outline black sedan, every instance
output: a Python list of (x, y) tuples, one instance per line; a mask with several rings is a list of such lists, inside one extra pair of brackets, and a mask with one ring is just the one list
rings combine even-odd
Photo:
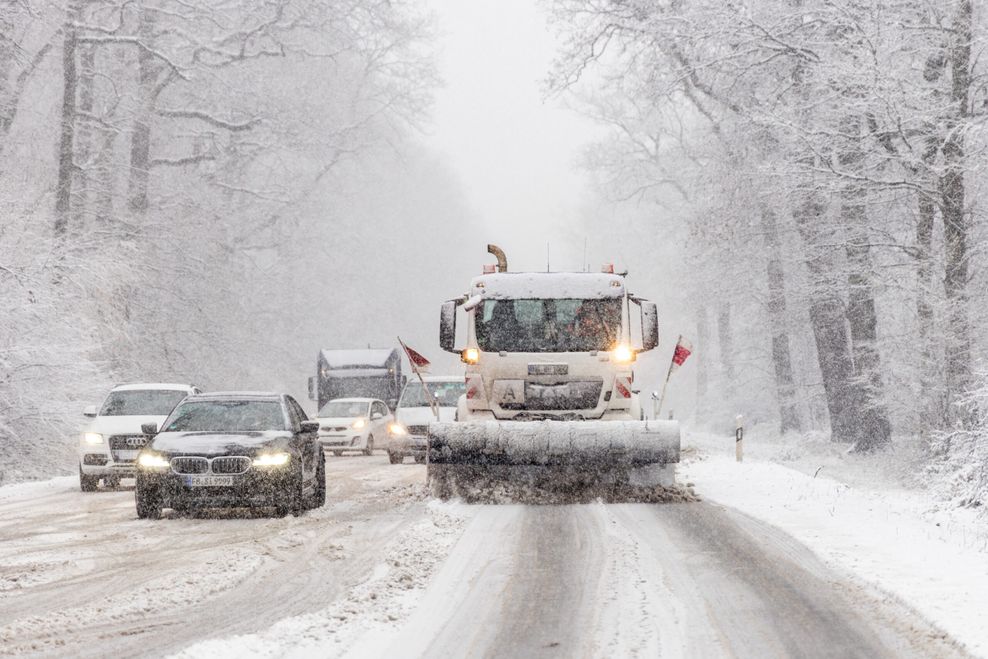
[(318, 422), (309, 420), (297, 402), (287, 394), (235, 392), (189, 395), (174, 409), (159, 429), (148, 423), (142, 431), (154, 437), (138, 455), (135, 496), (138, 517), (158, 519), (163, 508), (184, 510), (196, 507), (273, 507), (281, 514), (301, 515), (306, 509), (321, 507), (325, 501), (325, 457), (318, 440)]

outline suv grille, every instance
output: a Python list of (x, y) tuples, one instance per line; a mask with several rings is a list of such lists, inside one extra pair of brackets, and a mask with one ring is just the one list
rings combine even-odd
[(179, 474), (205, 474), (208, 470), (209, 464), (206, 458), (200, 457), (175, 457), (171, 459), (171, 464), (173, 471)]
[(147, 444), (150, 439), (145, 435), (113, 435), (108, 438), (108, 442), (114, 462), (123, 463), (131, 463), (135, 461), (137, 452)]
[(230, 457), (221, 457), (213, 458), (210, 462), (210, 467), (213, 474), (238, 474), (245, 473), (250, 467), (252, 463), (251, 458), (243, 456), (232, 456)]
[(110, 436), (108, 442), (111, 450), (138, 450), (144, 447), (148, 443), (149, 437), (142, 434), (140, 435), (116, 435)]

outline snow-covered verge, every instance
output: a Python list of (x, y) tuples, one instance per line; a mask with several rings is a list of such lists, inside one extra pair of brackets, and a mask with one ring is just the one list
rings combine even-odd
[(384, 559), (367, 579), (352, 587), (345, 595), (320, 611), (285, 619), (258, 633), (210, 640), (193, 645), (174, 656), (185, 659), (200, 657), (296, 657), (375, 656), (407, 617), (415, 610), (433, 573), (442, 563), (462, 531), (469, 509), (461, 504), (446, 504), (434, 501), (429, 504), (427, 516), (407, 531), (398, 535), (386, 549)]
[(810, 438), (801, 446), (746, 438), (744, 463), (735, 462), (734, 439), (695, 433), (686, 437), (687, 456), (680, 468), (680, 478), (694, 483), (697, 493), (706, 500), (721, 503), (776, 526), (810, 548), (828, 565), (851, 574), (854, 578), (897, 598), (946, 632), (973, 654), (988, 657), (988, 628), (982, 622), (988, 606), (988, 520), (971, 510), (947, 506), (913, 480), (909, 445), (902, 447), (897, 454), (880, 456), (852, 456)]

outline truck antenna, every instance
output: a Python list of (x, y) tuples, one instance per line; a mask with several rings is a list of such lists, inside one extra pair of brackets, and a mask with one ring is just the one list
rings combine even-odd
[(546, 249), (546, 258), (547, 262), (546, 271), (548, 274), (550, 271), (550, 244), (547, 240)]

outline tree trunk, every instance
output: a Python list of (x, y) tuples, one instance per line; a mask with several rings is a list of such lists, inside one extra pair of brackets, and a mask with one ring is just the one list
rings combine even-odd
[(946, 356), (946, 392), (948, 404), (948, 424), (963, 420), (960, 408), (954, 403), (971, 388), (971, 335), (967, 305), (968, 261), (967, 241), (969, 229), (965, 206), (965, 143), (964, 134), (969, 116), (969, 105), (972, 26), (972, 3), (968, 0), (959, 0), (953, 27), (953, 42), (950, 49), (950, 67), (952, 75), (950, 92), (951, 108), (945, 126), (946, 138), (942, 146), (944, 169), (940, 185), (945, 244), (945, 278), (944, 283), (947, 308)]
[(81, 18), (81, 0), (74, 0), (68, 4), (66, 20), (64, 26), (63, 53), (63, 88), (56, 197), (54, 230), (56, 237), (62, 238), (68, 232), (72, 202), (74, 166), (75, 132), (78, 78), (76, 64), (77, 34), (74, 24)]
[[(918, 193), (917, 204), (916, 247), (917, 253), (916, 262), (916, 305), (920, 359), (919, 369), (920, 391), (919, 427), (921, 436), (928, 436), (934, 424), (943, 421), (945, 411), (938, 383), (940, 370), (934, 349), (934, 317), (931, 299), (933, 287), (933, 266), (932, 243), (936, 214), (937, 201), (933, 193), (925, 190)], [(924, 148), (921, 181), (924, 185), (936, 186), (929, 173), (939, 150), (937, 137), (929, 137)], [(931, 126), (927, 128), (932, 136), (935, 128)]]
[(761, 212), (764, 240), (768, 257), (767, 272), (769, 293), (768, 304), (769, 322), (772, 334), (772, 355), (780, 414), (780, 431), (784, 433), (791, 431), (800, 431), (802, 426), (795, 398), (795, 390), (786, 313), (785, 278), (776, 216), (774, 211), (764, 207)]
[(843, 301), (838, 293), (840, 288), (832, 253), (821, 244), (820, 227), (824, 221), (824, 205), (819, 198), (811, 193), (810, 197), (797, 206), (794, 211), (794, 218), (800, 234), (807, 247), (807, 267), (813, 289), (810, 297), (809, 312), (825, 394), (833, 441), (850, 443), (857, 440), (856, 426), (860, 417), (857, 395), (853, 382), (855, 376)]
[[(848, 302), (846, 314), (850, 332), (855, 375), (854, 387), (859, 407), (860, 417), (856, 426), (857, 433), (855, 451), (872, 451), (886, 446), (891, 440), (891, 426), (884, 400), (884, 384), (882, 378), (881, 359), (877, 343), (877, 318), (872, 281), (872, 270), (863, 185), (856, 181), (842, 183), (841, 219), (846, 238), (845, 251), (848, 267)], [(841, 134), (851, 136), (840, 152), (839, 160), (843, 169), (855, 172), (864, 156), (860, 148), (861, 119), (850, 114), (841, 121)]]
[(697, 310), (697, 318), (696, 322), (697, 332), (697, 344), (695, 351), (700, 352), (701, 356), (695, 357), (696, 389), (696, 419), (699, 424), (704, 425), (708, 424), (710, 409), (708, 402), (708, 368), (707, 361), (702, 355), (709, 351), (709, 324), (706, 307), (700, 306)]
[[(128, 209), (136, 216), (144, 216), (148, 208), (148, 188), (150, 167), (151, 125), (154, 108), (154, 86), (157, 76), (156, 66), (152, 55), (144, 48), (139, 48), (138, 53), (138, 107), (135, 114), (130, 153), (130, 172), (128, 186)], [(147, 8), (140, 8), (139, 35), (144, 42), (150, 45), (153, 37), (153, 20)]]
[(96, 46), (87, 44), (78, 48), (79, 54), (78, 83), (78, 109), (77, 114), (81, 115), (75, 138), (75, 172), (73, 210), (74, 225), (78, 228), (85, 226), (93, 184), (92, 161), (96, 147), (95, 140), (96, 131), (93, 124), (95, 69)]
[(719, 353), (725, 379), (725, 391), (729, 405), (734, 406), (736, 386), (736, 373), (734, 363), (733, 339), (731, 325), (731, 306), (729, 301), (721, 304), (717, 316), (717, 325)]

